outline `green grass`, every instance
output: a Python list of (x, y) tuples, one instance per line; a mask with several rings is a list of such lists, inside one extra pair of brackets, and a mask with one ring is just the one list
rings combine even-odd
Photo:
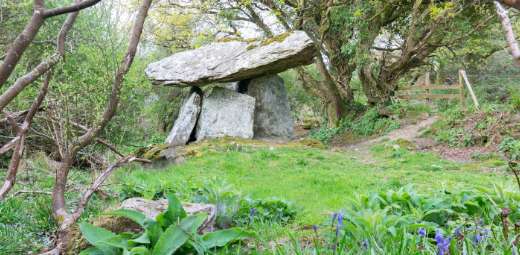
[(185, 164), (173, 166), (161, 170), (139, 169), (134, 168), (120, 171), (114, 181), (121, 183), (129, 189), (139, 189), (145, 187), (140, 193), (151, 198), (156, 194), (167, 191), (175, 191), (182, 197), (188, 198), (191, 190), (203, 186), (210, 180), (216, 179), (233, 185), (237, 190), (254, 198), (261, 199), (275, 197), (293, 202), (301, 211), (297, 217), (297, 223), (310, 224), (321, 222), (327, 214), (345, 207), (356, 195), (390, 189), (412, 184), (419, 190), (426, 192), (444, 189), (462, 189), (472, 187), (491, 187), (495, 185), (510, 185), (508, 176), (500, 173), (487, 173), (480, 170), (478, 164), (466, 165), (446, 161), (430, 153), (411, 152), (400, 148), (380, 145), (373, 148), (372, 152), (375, 163), (367, 164), (360, 160), (363, 156), (350, 151), (339, 151), (335, 152), (328, 150), (297, 147), (260, 147), (226, 151), (202, 148), (202, 156), (189, 159)]
[[(504, 172), (486, 171), (481, 169), (498, 166), (501, 162), (492, 158), (468, 164), (462, 164), (446, 161), (431, 153), (412, 152), (395, 145), (377, 145), (369, 151), (361, 152), (312, 148), (297, 144), (278, 146), (257, 142), (240, 142), (224, 140), (193, 146), (195, 157), (190, 158), (183, 164), (160, 169), (142, 168), (139, 164), (118, 170), (103, 189), (112, 196), (108, 199), (93, 198), (84, 218), (94, 217), (126, 197), (142, 195), (148, 198), (158, 197), (173, 191), (184, 201), (192, 200), (197, 190), (212, 182), (227, 183), (243, 195), (258, 199), (279, 198), (293, 203), (298, 210), (296, 222), (286, 227), (254, 227), (262, 238), (258, 242), (266, 245), (271, 241), (297, 234), (303, 225), (322, 223), (332, 213), (348, 206), (356, 196), (394, 189), (411, 184), (419, 191), (426, 194), (446, 189), (452, 191), (475, 187), (512, 186), (511, 177)], [(52, 219), (50, 208), (50, 196), (43, 194), (20, 194), (0, 203), (0, 254), (24, 254), (30, 251), (36, 252), (49, 245), (56, 227)], [(21, 171), (19, 181), (12, 194), (20, 190), (50, 191), (54, 181), (52, 171), (41, 158), (28, 159), (27, 169)], [(91, 182), (93, 173), (74, 169), (71, 173), (71, 191), (67, 195), (72, 207), (82, 190)]]

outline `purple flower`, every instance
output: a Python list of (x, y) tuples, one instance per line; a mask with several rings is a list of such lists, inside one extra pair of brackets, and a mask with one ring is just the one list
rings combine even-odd
[(255, 216), (256, 212), (256, 208), (251, 208), (249, 214), (249, 215), (251, 218)]
[(340, 229), (343, 225), (343, 218), (344, 220), (343, 216), (344, 217), (342, 213), (338, 213), (337, 219), (338, 221), (338, 226)]
[(480, 232), (477, 232), (474, 237), (473, 240), (474, 244), (477, 245), (482, 241), (483, 237)]
[(315, 233), (317, 233), (318, 229), (318, 226), (316, 225), (312, 225), (312, 228)]
[(365, 239), (362, 243), (363, 250), (364, 248), (365, 250), (368, 249), (368, 244), (369, 246), (368, 240)]
[(459, 237), (462, 236), (461, 227), (457, 227), (454, 231), (454, 235), (455, 237)]
[(332, 224), (333, 226), (335, 222), (338, 215), (339, 214), (335, 213), (332, 215)]
[(419, 228), (418, 231), (418, 235), (421, 237), (425, 237), (427, 233), (425, 229), (423, 228)]
[(436, 233), (435, 238), (438, 250), (438, 254), (441, 255), (449, 255), (449, 247), (451, 240), (451, 238), (445, 238), (440, 230), (437, 230)]

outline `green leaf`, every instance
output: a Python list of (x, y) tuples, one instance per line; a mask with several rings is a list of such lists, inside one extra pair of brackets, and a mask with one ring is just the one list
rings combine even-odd
[(135, 247), (131, 249), (129, 254), (132, 255), (147, 255), (151, 254), (149, 250), (145, 247)]
[(152, 255), (170, 255), (172, 254), (189, 240), (192, 235), (196, 235), (196, 231), (202, 224), (204, 220), (207, 216), (204, 214), (199, 214), (184, 218), (178, 225), (172, 225), (162, 234), (154, 247)]
[(134, 210), (124, 209), (118, 209), (107, 214), (109, 215), (123, 217), (127, 218), (138, 224), (142, 227), (146, 227), (144, 225), (147, 218), (146, 217), (143, 213)]
[(172, 224), (161, 236), (158, 241), (153, 250), (152, 255), (170, 255), (174, 253), (174, 252), (188, 241), (190, 236), (182, 229), (178, 226)]
[(136, 244), (150, 244), (150, 240), (149, 236), (148, 231), (146, 231), (138, 237), (129, 241), (130, 243), (135, 245)]
[(100, 250), (105, 254), (109, 255), (113, 254), (117, 254), (118, 249), (109, 244), (104, 242), (110, 239), (116, 237), (116, 234), (109, 231), (100, 227), (97, 227), (88, 223), (84, 222), (79, 224), (80, 226), (80, 230), (86, 240), (91, 244)]
[(99, 240), (98, 244), (105, 244), (108, 246), (124, 249), (126, 249), (130, 248), (128, 242), (129, 240), (120, 236), (115, 236), (106, 240), (100, 241)]
[(203, 236), (202, 239), (203, 244), (206, 249), (210, 249), (216, 247), (222, 247), (230, 243), (241, 240), (254, 237), (253, 233), (246, 231), (240, 228), (229, 228), (231, 229), (222, 230), (208, 233)]
[(147, 233), (149, 239), (150, 239), (152, 246), (156, 244), (160, 237), (163, 233), (163, 229), (161, 228), (160, 224), (154, 221), (150, 220), (145, 223), (145, 229)]
[(79, 224), (80, 226), (80, 230), (83, 235), (88, 242), (93, 245), (94, 245), (98, 242), (106, 240), (116, 236), (117, 235), (103, 228), (94, 226), (94, 225), (84, 222), (83, 222)]
[(168, 228), (171, 224), (175, 224), (186, 217), (186, 213), (183, 208), (181, 203), (177, 198), (175, 195), (171, 194), (169, 195), (168, 196), (168, 207), (166, 211), (158, 215), (156, 219), (163, 228)]
[(91, 248), (88, 248), (80, 252), (79, 255), (104, 255), (104, 252), (98, 248), (94, 247), (89, 247)]

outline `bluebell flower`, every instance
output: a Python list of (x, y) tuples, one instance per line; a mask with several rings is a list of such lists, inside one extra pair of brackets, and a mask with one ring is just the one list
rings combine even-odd
[(435, 238), (438, 250), (438, 255), (448, 255), (449, 253), (449, 247), (451, 240), (451, 238), (445, 238), (440, 230), (437, 230), (436, 233)]
[(318, 229), (318, 226), (316, 225), (312, 225), (312, 228), (315, 233), (317, 233)]
[(338, 221), (338, 226), (340, 229), (343, 225), (343, 218), (344, 220), (343, 216), (344, 217), (342, 213), (338, 213), (337, 219)]
[(251, 208), (250, 211), (249, 215), (250, 217), (254, 217), (256, 213), (256, 208)]
[(483, 237), (480, 232), (477, 232), (474, 237), (473, 240), (474, 244), (477, 245), (483, 240)]
[(418, 231), (418, 235), (421, 237), (425, 237), (427, 233), (425, 229), (423, 228), (419, 228)]
[(366, 249), (364, 250), (368, 249), (369, 244), (368, 240), (364, 239), (366, 240), (363, 240), (362, 245), (363, 249)]
[(335, 222), (338, 214), (336, 213), (335, 212), (332, 216), (332, 224), (333, 226)]

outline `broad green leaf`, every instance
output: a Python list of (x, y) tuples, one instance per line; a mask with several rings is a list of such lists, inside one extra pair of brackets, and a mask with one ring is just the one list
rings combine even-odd
[(158, 215), (156, 219), (163, 228), (167, 228), (168, 227), (172, 224), (177, 224), (178, 222), (186, 217), (186, 213), (183, 208), (181, 203), (177, 198), (175, 195), (171, 194), (169, 195), (168, 196), (168, 207), (166, 211)]
[(152, 246), (156, 244), (163, 232), (163, 230), (160, 225), (160, 224), (154, 221), (150, 220), (145, 222), (145, 227), (146, 225), (145, 229), (152, 245)]
[(103, 254), (107, 255), (118, 254), (118, 248), (104, 242), (110, 239), (116, 237), (116, 234), (109, 231), (100, 227), (97, 227), (88, 223), (84, 222), (79, 224), (80, 226), (80, 230), (83, 235), (88, 242), (103, 252)]
[(194, 235), (196, 235), (196, 231), (202, 224), (204, 220), (207, 216), (204, 214), (199, 214), (184, 218), (178, 225), (172, 225), (162, 234), (154, 247), (152, 255), (170, 255), (172, 254), (183, 245)]
[(104, 255), (104, 252), (98, 248), (94, 247), (89, 247), (91, 248), (88, 248), (80, 252), (79, 255)]
[(118, 209), (107, 214), (114, 216), (124, 217), (129, 219), (138, 224), (142, 227), (145, 227), (144, 224), (147, 218), (146, 217), (143, 213), (137, 211), (126, 209)]
[(84, 222), (83, 222), (79, 224), (81, 233), (82, 233), (85, 238), (90, 244), (94, 245), (98, 242), (107, 240), (116, 236), (116, 234), (112, 233), (112, 232), (100, 227), (95, 226), (91, 224)]
[(127, 239), (122, 237), (117, 235), (118, 236), (115, 236), (106, 240), (100, 241), (99, 240), (98, 245), (101, 244), (105, 244), (108, 246), (124, 249), (126, 249), (130, 248), (128, 242), (130, 241)]
[(254, 237), (254, 234), (239, 228), (229, 228), (231, 229), (222, 230), (208, 233), (203, 236), (202, 239), (203, 244), (206, 250), (216, 247), (222, 247), (232, 242)]
[(186, 232), (186, 231), (179, 227), (180, 226), (172, 225), (162, 234), (157, 243), (154, 247), (152, 254), (155, 255), (170, 255), (172, 254), (189, 240), (190, 236)]
[(129, 239), (129, 243), (134, 244), (150, 244), (150, 240), (149, 235), (147, 230), (143, 233), (138, 237), (134, 239), (130, 240)]
[(149, 255), (151, 254), (150, 250), (149, 250), (145, 247), (135, 247), (131, 249), (129, 254), (132, 255)]

